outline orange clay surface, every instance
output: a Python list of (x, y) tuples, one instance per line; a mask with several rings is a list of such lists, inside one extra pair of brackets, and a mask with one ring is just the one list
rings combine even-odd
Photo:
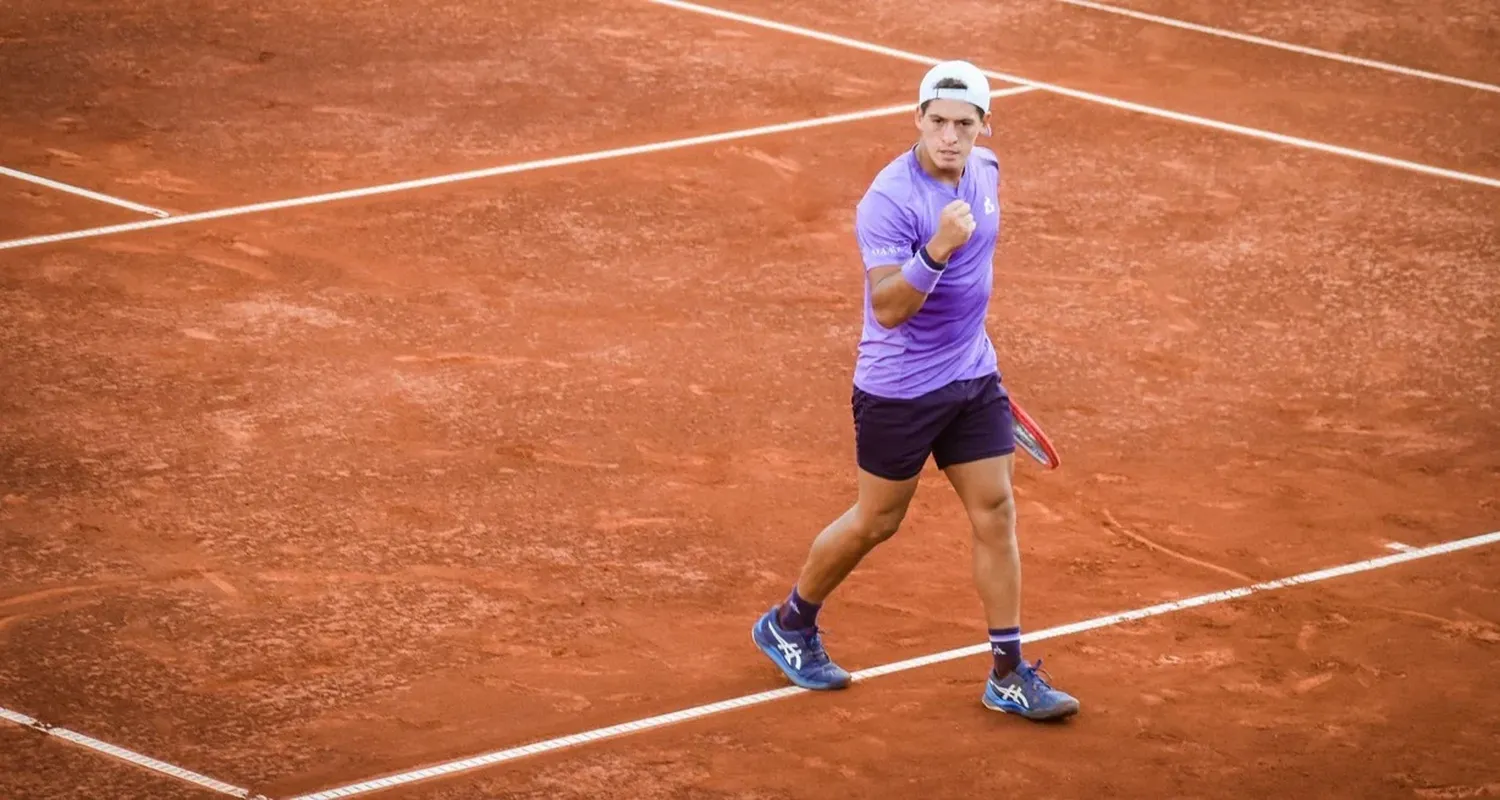
[[(899, 116), (351, 201), (0, 252), (0, 705), (278, 799), (786, 685), (748, 640), (751, 622), (788, 591), (813, 535), (854, 499), (849, 392), (862, 289), (851, 211), (876, 170), (912, 142), (911, 119)], [(997, 100), (993, 148), (1002, 156), (1004, 227), (990, 327), (1008, 386), (1060, 447), (1062, 470), (1016, 469), (1028, 630), (1373, 557), (1500, 529), (1500, 191), (1034, 92)], [(394, 798), (1270, 797), (1450, 798), (1500, 795), (1500, 551), (1484, 548), (1027, 646), (1084, 706), (1065, 726), (1038, 726), (979, 707), (986, 655), (376, 794)], [(197, 3), (22, 0), (0, 25), (0, 164), (181, 213), (910, 102), (923, 66), (645, 3)], [(735, 1), (728, 8), (1102, 94), (1499, 178), (1500, 97), (1044, 2), (943, 6), (966, 24), (942, 23), (935, 3)], [(984, 641), (964, 517), (941, 474), (930, 470), (901, 533), (869, 558), (822, 612), (831, 653), (852, 670)], [(1476, 1), (1420, 15), (1345, 0), (1301, 18), (1290, 2), (1194, 17), (1187, 2), (1135, 7), (1496, 83), (1500, 68)], [(0, 797), (213, 797), (212, 793), (0, 723)], [(11, 238), (148, 218), (0, 176), (0, 236)]]

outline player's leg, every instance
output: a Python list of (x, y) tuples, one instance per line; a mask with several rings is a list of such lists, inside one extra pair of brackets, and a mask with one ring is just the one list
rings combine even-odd
[[(1016, 513), (1011, 482), (1015, 456), (1013, 452), (1005, 455), (977, 455), (973, 461), (958, 455), (962, 462), (948, 464), (945, 472), (959, 497), (973, 530), (973, 575), (992, 636), (999, 637), (1021, 626), (1021, 565), (1016, 533)], [(1018, 660), (1019, 644), (1007, 651), (1007, 657)], [(1014, 664), (1001, 663), (996, 666), (1014, 668)]]
[(856, 502), (839, 517), (822, 530), (813, 541), (791, 600), (802, 607), (787, 610), (803, 618), (788, 618), (793, 627), (805, 627), (794, 623), (805, 620), (810, 606), (820, 606), (867, 554), (898, 531), (918, 484), (916, 475), (899, 481), (884, 478), (860, 468), (858, 472), (858, 494)]
[(1016, 532), (1017, 519), (1012, 482), (1014, 466), (1014, 422), (1008, 397), (996, 376), (976, 382), (965, 410), (938, 437), (933, 448), (937, 460), (959, 497), (973, 529), (973, 574), (989, 628), (994, 663), (984, 696), (985, 706), (1035, 719), (1049, 719), (1071, 715), (1079, 709), (1076, 699), (1051, 687), (1037, 668), (1021, 656), (1021, 565)]
[(815, 537), (794, 590), (780, 605), (771, 608), (757, 622), (752, 632), (757, 646), (797, 685), (812, 689), (842, 689), (850, 683), (850, 674), (832, 661), (824, 648), (817, 624), (817, 615), (826, 599), (869, 552), (897, 531), (916, 487), (917, 477), (891, 481), (860, 469), (858, 501)]
[(853, 401), (858, 471), (858, 493), (855, 503), (819, 533), (811, 545), (795, 586), (783, 602), (765, 613), (751, 630), (757, 646), (796, 684), (811, 689), (838, 689), (848, 685), (850, 676), (829, 659), (818, 634), (817, 617), (824, 602), (871, 550), (897, 533), (918, 483), (918, 476), (930, 454), (933, 437), (955, 412), (930, 397), (904, 401), (877, 397), (855, 390)]
[(1021, 622), (1021, 566), (1016, 533), (1016, 512), (1012, 487), (1015, 445), (1008, 398), (996, 377), (974, 380), (964, 412), (934, 442), (937, 460), (958, 495), (971, 524), (973, 535), (973, 577), (984, 609), (996, 655), (996, 670), (1005, 675), (1019, 662), (1019, 629)]

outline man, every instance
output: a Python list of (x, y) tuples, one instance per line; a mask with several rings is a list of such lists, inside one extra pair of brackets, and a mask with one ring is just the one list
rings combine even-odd
[(856, 209), (856, 237), (866, 269), (864, 322), (855, 371), (852, 401), (858, 481), (857, 502), (816, 536), (793, 592), (759, 619), (751, 631), (758, 647), (797, 685), (816, 690), (845, 688), (851, 676), (828, 657), (815, 622), (824, 601), (870, 551), (898, 531), (929, 455), (946, 475), (960, 499), (974, 530), (973, 575), (987, 617), (994, 663), (982, 697), (985, 707), (1031, 719), (1056, 719), (1078, 712), (1078, 700), (1052, 687), (1038, 668), (1020, 658), (1020, 571), (1011, 483), (1015, 448), (1012, 410), (985, 325), (993, 278), (993, 257), (1000, 230), (998, 157), (990, 150), (975, 146), (976, 137), (990, 125), (990, 89), (984, 74), (968, 62), (950, 61), (932, 68), (920, 84), (916, 121), (920, 140), (879, 173)]

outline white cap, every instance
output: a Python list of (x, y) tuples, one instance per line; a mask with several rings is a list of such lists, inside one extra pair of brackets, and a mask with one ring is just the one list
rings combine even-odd
[[(967, 61), (956, 60), (941, 63), (933, 67), (922, 80), (919, 95), (919, 104), (936, 99), (948, 99), (968, 102), (980, 107), (987, 114), (990, 108), (990, 90), (988, 80), (981, 70)], [(937, 83), (950, 78), (955, 79), (965, 84), (966, 89), (935, 88)]]

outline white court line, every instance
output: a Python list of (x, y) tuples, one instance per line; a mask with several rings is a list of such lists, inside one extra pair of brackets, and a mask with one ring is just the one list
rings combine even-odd
[(169, 212), (78, 187), (5, 167), (0, 167), (0, 174), (65, 192), (162, 218), (169, 217)]
[[(230, 217), (404, 191), (497, 176), (645, 154), (832, 125), (905, 113), (914, 113), (916, 102), (902, 104), (831, 116), (635, 146), (539, 160), (361, 188), (181, 215), (164, 219), (114, 225), (0, 242), (0, 250), (18, 248)], [(992, 97), (1006, 97), (1034, 91), (1034, 87), (1016, 86), (990, 92)]]
[(249, 790), (231, 785), (96, 739), (64, 728), (52, 727), (28, 716), (0, 707), (0, 718), (94, 751), (177, 779), (222, 794), (239, 798), (250, 798)]
[[(985, 70), (987, 76), (1107, 106), (1266, 140), (1444, 178), (1500, 188), (1500, 179), (1441, 168), (1302, 138), (1167, 110), (1021, 77), (1007, 73)], [(930, 65), (939, 63), (940, 59), (801, 27), (678, 0), (647, 0), (656, 4), (730, 20), (913, 62)]]
[[(531, 756), (627, 735), (794, 696), (808, 691), (794, 686), (716, 702), (648, 718), (481, 755), (296, 797), (292, 800), (333, 800), (482, 768)], [(1280, 589), (1378, 569), (1443, 554), (1500, 542), (1500, 531), (1477, 536), (1234, 589), (1201, 595), (1024, 634), (1023, 643), (1060, 637)], [(984, 643), (853, 672), (855, 682), (954, 660), (990, 653), (990, 644)]]
[(1400, 542), (1391, 541), (1384, 546), (1388, 549), (1399, 552), (1409, 552), (1416, 548)]
[(1332, 60), (1386, 71), (1398, 74), (1451, 84), (1493, 93), (1500, 93), (1500, 86), (1428, 71), (1405, 67), (1385, 62), (1338, 53), (1198, 24), (1086, 0), (1058, 0), (1061, 2), (1076, 6), (1129, 17), (1169, 26)]

